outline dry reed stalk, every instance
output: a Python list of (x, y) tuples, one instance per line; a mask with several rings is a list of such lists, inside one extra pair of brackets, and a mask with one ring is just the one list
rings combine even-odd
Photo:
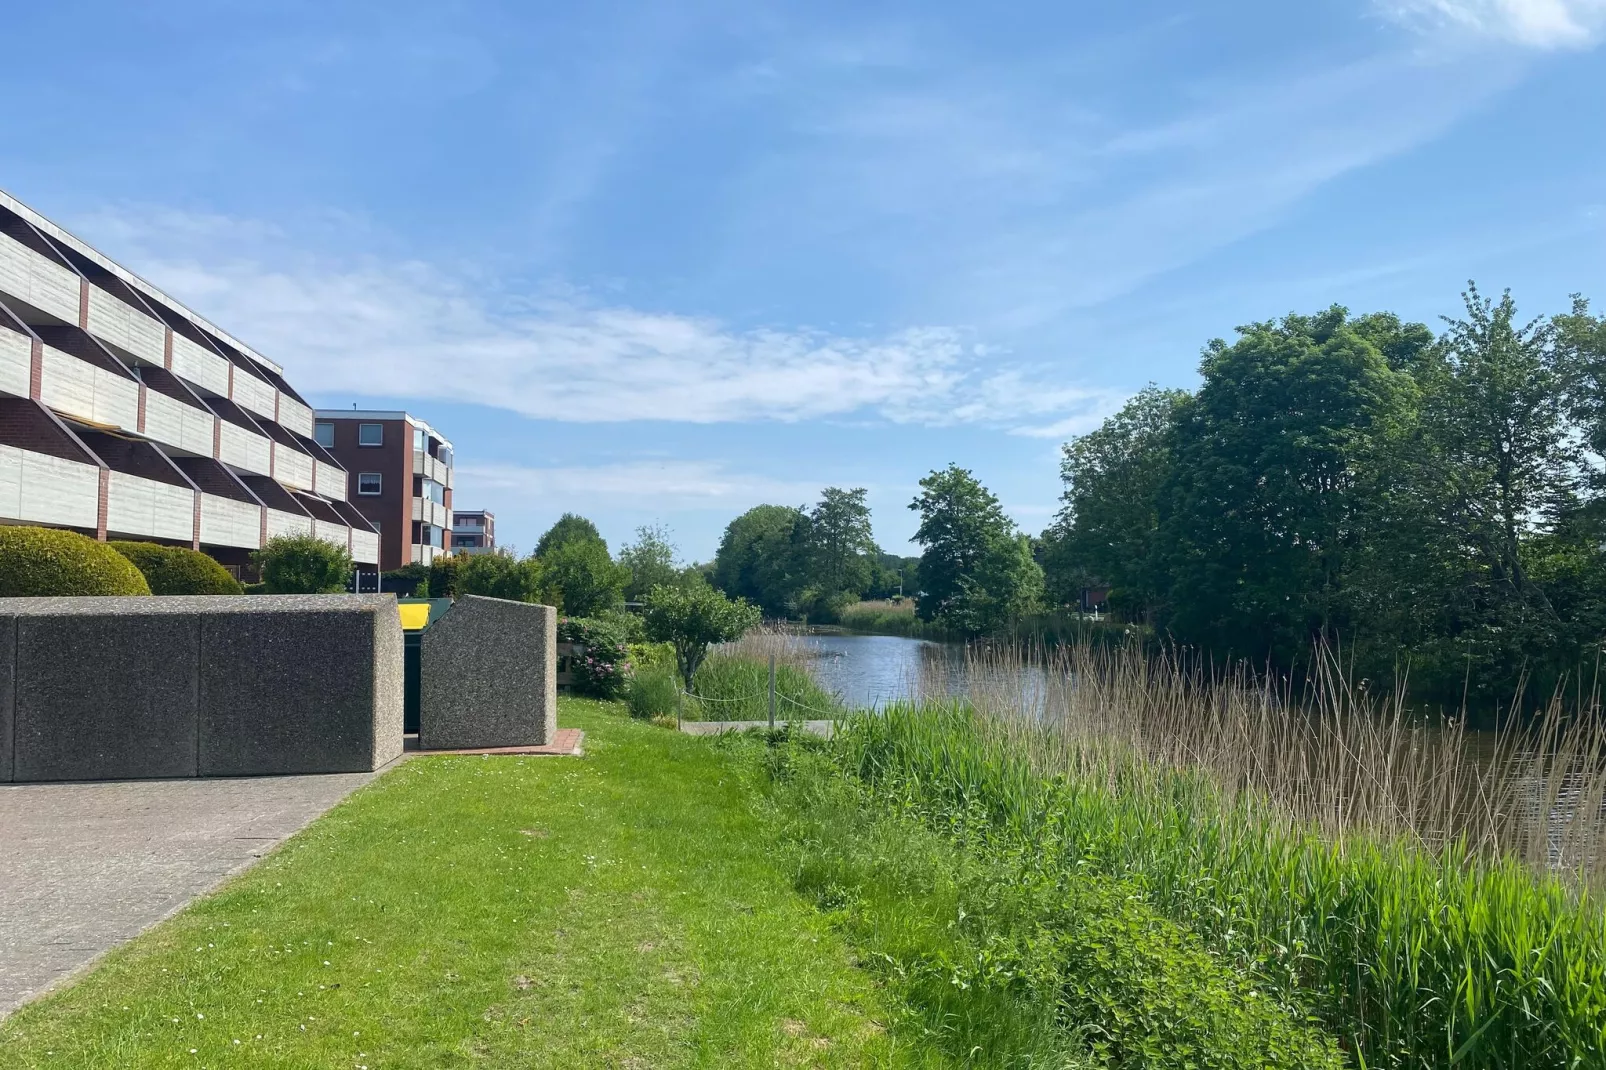
[[(968, 653), (964, 695), (993, 735), (1042, 771), (1109, 783), (1143, 769), (1206, 771), (1231, 803), (1244, 802), (1267, 811), (1267, 817), (1314, 829), (1337, 843), (1351, 836), (1407, 838), (1432, 851), (1458, 843), (1485, 857), (1505, 856), (1593, 885), (1606, 883), (1606, 734), (1598, 695), (1565, 701), (1560, 689), (1539, 718), (1495, 733), (1469, 733), (1464, 718), (1435, 717), (1409, 707), (1403, 682), (1384, 694), (1353, 680), (1334, 651), (1318, 650), (1309, 682), (1300, 689), (1242, 666), (1221, 667), (1177, 651), (1151, 655), (1136, 645), (1102, 646), (1084, 643), (1028, 652), (1016, 646), (975, 646)], [(923, 698), (946, 697), (952, 684), (924, 680), (915, 692)]]

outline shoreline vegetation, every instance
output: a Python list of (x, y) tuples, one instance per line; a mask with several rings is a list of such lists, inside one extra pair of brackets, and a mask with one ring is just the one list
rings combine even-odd
[(1319, 652), (1310, 684), (1297, 690), (1205, 661), (1084, 639), (1028, 655), (1019, 644), (972, 645), (966, 697), (899, 702), (872, 714), (848, 713), (833, 744), (772, 757), (775, 790), (787, 799), (798, 885), (836, 919), (951, 1051), (980, 1044), (994, 1055), (985, 1065), (1499, 1067), (1606, 1065), (1606, 739), (1597, 707), (1570, 718), (1559, 695), (1537, 719), (1492, 737), (1457, 719), (1426, 717), (1409, 708), (1404, 690), (1379, 694), (1350, 683), (1336, 657)]

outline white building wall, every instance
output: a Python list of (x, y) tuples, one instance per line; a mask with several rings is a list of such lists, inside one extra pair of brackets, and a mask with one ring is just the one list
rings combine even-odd
[(138, 357), (158, 365), (163, 364), (165, 343), (165, 327), (149, 316), (96, 286), (90, 285), (88, 330), (91, 334)]
[(138, 383), (49, 346), (43, 348), (41, 390), (40, 398), (47, 406), (80, 419), (134, 431), (138, 421)]
[(123, 534), (188, 541), (193, 538), (195, 492), (189, 489), (113, 470), (109, 473), (107, 531)]
[(303, 535), (312, 534), (312, 518), (270, 508), (267, 511), (267, 533), (270, 538), (280, 535)]
[(271, 420), (275, 418), (275, 400), (277, 392), (274, 387), (237, 368), (234, 375), (234, 395), (232, 400), (246, 410)]
[(223, 419), (220, 423), (221, 431), (219, 441), (219, 459), (246, 471), (263, 475), (270, 475), (270, 451), (268, 439)]
[(201, 540), (204, 545), (255, 549), (260, 548), (262, 510), (260, 506), (202, 492)]
[(0, 444), (0, 519), (93, 529), (97, 526), (98, 514), (99, 469), (95, 466), (61, 459)]
[(10, 330), (0, 329), (0, 391), (20, 397), (28, 397), (31, 379), (31, 341), (29, 337)]
[(278, 396), (279, 414), (278, 422), (288, 429), (310, 439), (314, 437), (314, 418), (311, 408), (281, 392)]
[(222, 356), (195, 343), (183, 335), (175, 332), (173, 336), (173, 352), (171, 372), (213, 394), (227, 397), (229, 392), (229, 364)]
[(379, 560), (379, 537), (377, 533), (363, 531), (353, 528), (352, 533), (352, 555), (354, 562), (362, 564), (377, 564)]
[(0, 289), (70, 324), (79, 323), (79, 276), (8, 236), (0, 233)]

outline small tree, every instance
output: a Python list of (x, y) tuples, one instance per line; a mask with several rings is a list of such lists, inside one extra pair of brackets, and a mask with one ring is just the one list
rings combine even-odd
[(703, 583), (684, 587), (658, 586), (647, 595), (645, 617), (648, 636), (655, 641), (671, 643), (674, 647), (677, 667), (685, 686), (689, 688), (711, 645), (734, 641), (760, 621), (760, 609), (741, 599), (733, 600)]
[(676, 547), (669, 541), (667, 529), (660, 525), (638, 527), (635, 542), (621, 547), (618, 556), (619, 563), (630, 570), (630, 579), (623, 592), (627, 601), (639, 601), (657, 585), (674, 585), (679, 579), (680, 570), (676, 564)]
[(346, 590), (353, 568), (351, 556), (346, 548), (309, 535), (280, 535), (269, 539), (262, 549), (253, 553), (252, 558), (260, 571), (266, 594), (303, 594), (340, 593)]

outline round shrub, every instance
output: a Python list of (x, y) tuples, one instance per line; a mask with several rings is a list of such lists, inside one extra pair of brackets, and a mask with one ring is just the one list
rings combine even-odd
[(115, 541), (108, 544), (133, 563), (144, 576), (153, 595), (237, 595), (243, 593), (243, 587), (222, 565), (208, 555), (185, 547), (161, 545), (152, 543)]
[(150, 595), (150, 589), (142, 574), (130, 561), (108, 545), (74, 532), (56, 529), (0, 526), (0, 596), (81, 596)]
[(351, 556), (346, 548), (306, 534), (302, 535), (280, 535), (269, 539), (252, 557), (260, 572), (266, 594), (311, 594), (340, 593), (346, 591), (353, 569)]

